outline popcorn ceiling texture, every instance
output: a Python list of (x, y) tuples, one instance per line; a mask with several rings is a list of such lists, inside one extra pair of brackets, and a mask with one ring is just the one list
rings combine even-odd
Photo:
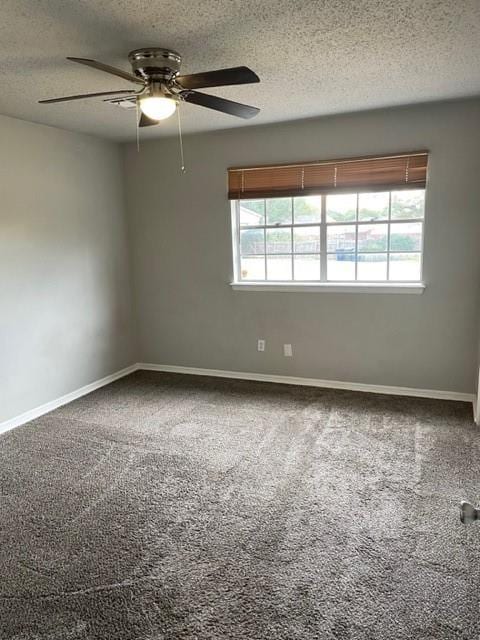
[[(2, 74), (0, 113), (34, 121), (121, 140), (135, 139), (134, 114), (96, 100), (56, 105), (37, 105), (37, 99), (130, 87), (124, 81), (66, 61), (65, 56), (92, 57), (129, 70), (127, 55), (129, 50), (145, 46), (174, 47), (184, 56), (183, 72), (188, 73), (244, 64), (256, 70), (262, 81), (260, 85), (214, 89), (210, 92), (261, 107), (262, 113), (249, 124), (258, 124), (395, 105), (476, 95), (480, 94), (480, 3), (476, 0), (323, 0), (317, 3), (310, 0), (213, 0), (178, 2), (162, 0), (83, 0), (75, 3), (62, 0), (3, 0), (0, 28), (0, 50)], [(185, 132), (221, 129), (246, 125), (243, 120), (190, 105), (183, 105), (183, 123)], [(142, 132), (142, 138), (175, 133), (175, 118)]]
[(480, 530), (476, 525), (462, 526), (458, 517), (458, 501), (477, 498), (480, 467), (478, 431), (471, 421), (471, 407), (465, 404), (159, 373), (139, 372), (0, 437), (0, 637), (4, 640), (316, 640), (345, 639), (354, 640), (459, 639), (478, 638), (478, 589), (480, 582)]

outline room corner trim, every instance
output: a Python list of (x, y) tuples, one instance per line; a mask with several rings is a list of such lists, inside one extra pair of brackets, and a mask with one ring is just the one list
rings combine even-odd
[(382, 394), (440, 399), (474, 403), (477, 397), (473, 394), (449, 391), (369, 384), (289, 376), (222, 370), (170, 365), (164, 365), (148, 363), (137, 363), (137, 369), (144, 370), (190, 374), (226, 378), (239, 379), (296, 385), (329, 388)]
[(134, 364), (102, 378), (71, 392), (21, 414), (6, 421), (0, 423), (0, 434), (8, 431), (48, 413), (59, 407), (79, 398), (99, 388), (109, 384), (137, 370), (139, 365)]

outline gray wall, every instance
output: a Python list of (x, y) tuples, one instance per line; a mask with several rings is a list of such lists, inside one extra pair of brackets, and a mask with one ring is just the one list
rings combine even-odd
[(134, 358), (122, 155), (119, 147), (84, 136), (0, 116), (0, 422), (47, 402), (131, 364)]
[[(187, 175), (179, 174), (178, 141), (172, 137), (144, 143), (139, 155), (132, 144), (125, 149), (134, 269), (134, 286), (138, 309), (140, 359), (147, 362), (300, 376), (473, 393), (477, 363), (480, 257), (480, 102), (475, 100), (368, 112), (276, 125), (188, 136), (185, 140)], [(229, 166), (332, 158), (427, 148), (431, 151), (427, 200), (424, 272), (427, 289), (423, 295), (328, 293), (233, 292), (228, 284), (232, 277), (230, 210), (226, 195), (226, 171)], [(294, 358), (283, 358), (282, 343), (293, 343)], [(263, 354), (256, 351), (256, 338), (266, 338), (267, 350)]]

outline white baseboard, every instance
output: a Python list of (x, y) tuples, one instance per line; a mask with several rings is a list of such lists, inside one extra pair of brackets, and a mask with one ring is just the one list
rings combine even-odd
[(137, 369), (165, 372), (170, 372), (226, 378), (240, 379), (296, 385), (348, 390), (381, 394), (418, 397), (459, 401), (473, 403), (476, 395), (461, 392), (378, 385), (300, 377), (255, 373), (232, 371), (170, 365), (160, 365), (149, 363), (137, 363)]
[(26, 412), (20, 415), (0, 423), (0, 434), (26, 423), (52, 411), (57, 408), (81, 397), (93, 391), (133, 372), (138, 369), (138, 365), (134, 364), (105, 377), (80, 388), (74, 391)]
[(20, 415), (0, 423), (0, 434), (26, 423), (48, 413), (93, 391), (138, 370), (145, 370), (178, 373), (225, 378), (249, 380), (285, 384), (347, 390), (382, 394), (451, 400), (472, 403), (475, 410), (476, 395), (452, 391), (445, 391), (381, 385), (377, 385), (300, 377), (232, 371), (170, 365), (163, 365), (148, 363), (137, 363), (89, 384), (68, 394), (30, 410)]

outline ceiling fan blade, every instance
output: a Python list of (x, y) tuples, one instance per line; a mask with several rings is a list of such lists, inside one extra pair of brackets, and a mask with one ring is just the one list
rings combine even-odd
[(81, 58), (71, 57), (67, 57), (67, 60), (73, 61), (105, 72), (122, 78), (131, 82), (144, 85), (145, 83), (142, 79), (129, 72), (127, 72), (94, 60)]
[(158, 125), (159, 121), (151, 119), (142, 112), (140, 118), (139, 123), (139, 127), (144, 127)]
[(186, 91), (181, 94), (184, 101), (201, 106), (246, 119), (252, 118), (259, 113), (260, 109), (252, 106), (246, 105), (215, 96), (193, 91)]
[(186, 89), (193, 89), (211, 87), (232, 85), (254, 83), (260, 82), (259, 77), (251, 70), (246, 66), (223, 69), (208, 72), (179, 76), (174, 80)]
[(83, 94), (43, 100), (40, 100), (39, 103), (46, 104), (64, 102), (98, 97), (112, 95), (117, 95), (137, 93), (133, 89), (131, 90), (124, 90), (114, 91), (100, 92), (88, 94)]

